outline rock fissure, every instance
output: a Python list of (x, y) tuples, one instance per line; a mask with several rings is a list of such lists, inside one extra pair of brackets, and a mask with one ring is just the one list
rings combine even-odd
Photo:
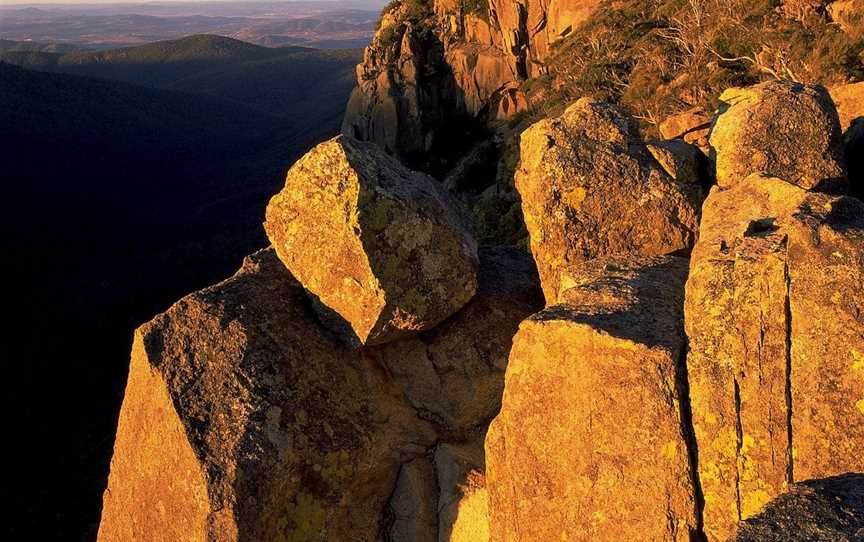
[(734, 482), (736, 503), (735, 505), (739, 522), (742, 518), (741, 475), (741, 464), (744, 459), (741, 454), (743, 446), (743, 431), (741, 415), (741, 400), (740, 389), (737, 376), (733, 376), (733, 397), (735, 412), (735, 429), (736, 441)]
[(695, 529), (690, 533), (690, 542), (703, 542), (707, 539), (704, 533), (704, 497), (699, 472), (699, 448), (693, 423), (693, 419), (687, 362), (689, 351), (689, 340), (684, 334), (684, 343), (679, 355), (676, 366), (678, 373), (676, 377), (679, 415), (681, 430), (684, 439), (690, 471), (690, 476), (694, 494)]
[(793, 377), (792, 372), (793, 323), (792, 319), (793, 315), (791, 305), (792, 289), (792, 282), (789, 269), (789, 241), (787, 236), (784, 240), (785, 244), (784, 273), (785, 290), (784, 303), (785, 345), (786, 378), (785, 382), (786, 422), (787, 450), (786, 456), (787, 466), (787, 484), (795, 483), (794, 472), (793, 407), (792, 388)]

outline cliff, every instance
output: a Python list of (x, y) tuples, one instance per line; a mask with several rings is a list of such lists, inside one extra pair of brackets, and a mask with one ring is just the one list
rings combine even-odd
[(527, 103), (518, 85), (522, 82), (546, 72), (545, 62), (553, 43), (570, 33), (591, 14), (600, 0), (550, 0), (526, 2), (471, 0), (396, 0), (385, 10), (372, 43), (365, 51), (363, 62), (357, 67), (357, 87), (350, 98), (343, 126), (343, 133), (362, 140), (375, 142), (404, 160), (423, 165), (428, 153), (445, 152), (462, 139), (468, 126), (508, 117), (526, 109)]
[[(864, 182), (848, 158), (860, 144), (860, 85), (822, 86), (772, 77), (755, 85), (725, 89), (714, 112), (687, 110), (660, 129), (672, 139), (645, 139), (637, 119), (623, 107), (586, 96), (517, 133), (497, 133), (467, 149), (441, 182), (397, 160), (436, 154), (437, 123), (459, 118), (479, 121), (491, 110), (462, 96), (450, 59), (478, 44), (510, 74), (510, 82), (543, 74), (550, 44), (575, 32), (591, 5), (538, 4), (544, 14), (539, 23), (529, 5), (392, 3), (359, 71), (377, 74), (357, 89), (351, 103), (390, 111), (397, 123), (373, 125), (392, 140), (376, 140), (346, 117), (351, 133), (320, 144), (289, 169), (284, 188), (270, 200), (265, 228), (272, 247), (251, 256), (234, 278), (187, 297), (137, 331), (99, 535), (101, 540), (571, 541), (860, 540), (862, 473), (864, 471)], [(500, 239), (483, 235), (485, 205), (500, 201), (526, 237), (500, 247)], [(402, 112), (414, 131), (385, 130), (402, 124)]]

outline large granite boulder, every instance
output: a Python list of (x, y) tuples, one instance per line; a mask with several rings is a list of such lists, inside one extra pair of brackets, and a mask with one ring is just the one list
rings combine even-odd
[(496, 541), (568, 540), (573, 541), (665, 540), (683, 542), (698, 534), (697, 501), (691, 461), (692, 439), (686, 424), (688, 416), (684, 359), (686, 348), (682, 319), (682, 299), (688, 261), (675, 257), (595, 260), (567, 271), (574, 284), (560, 294), (559, 303), (523, 321), (516, 335), (507, 370), (501, 412), (492, 423), (486, 439), (487, 486), (491, 518), (490, 535)]
[(699, 240), (692, 255), (686, 294), (686, 326), (690, 347), (688, 366), (694, 426), (699, 450), (699, 474), (705, 497), (704, 522), (710, 540), (724, 540), (732, 534), (738, 521), (753, 516), (791, 482), (864, 469), (864, 362), (864, 320), (861, 316), (864, 289), (864, 204), (854, 199), (810, 192), (779, 179), (754, 174), (727, 189), (715, 188), (705, 202)]
[(560, 287), (560, 271), (570, 265), (602, 256), (640, 255), (645, 256), (669, 254), (687, 250), (696, 239), (701, 191), (699, 185), (674, 180), (661, 166), (641, 140), (633, 119), (615, 106), (582, 98), (567, 109), (561, 117), (543, 120), (530, 127), (521, 136), (519, 165), (515, 175), (515, 183), (522, 200), (522, 209), (547, 303), (554, 303)]
[(295, 163), (288, 172), (284, 189), (272, 199), (267, 207), (265, 229), (280, 259), (305, 288), (348, 323), (359, 341), (365, 344), (382, 343), (433, 327), (457, 311), (471, 299), (477, 288), (477, 248), (457, 205), (432, 177), (407, 169), (374, 145), (341, 136), (319, 145)]
[(841, 132), (838, 116), (829, 94), (823, 87), (783, 81), (770, 81), (750, 87), (728, 89), (720, 95), (721, 106), (711, 131), (710, 142), (716, 165), (716, 179), (719, 186), (728, 187), (754, 173), (762, 173), (781, 178), (807, 189), (818, 187), (837, 189), (845, 185), (845, 170)]
[(238, 540), (377, 540), (386, 507), (403, 464), (423, 455), (437, 438), (430, 425), (419, 418), (381, 368), (347, 347), (319, 325), (304, 290), (285, 269), (271, 249), (251, 255), (238, 273), (227, 281), (186, 297), (137, 331), (99, 531), (99, 541)]

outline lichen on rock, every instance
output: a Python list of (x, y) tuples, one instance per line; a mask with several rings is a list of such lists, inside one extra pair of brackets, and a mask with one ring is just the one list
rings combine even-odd
[(821, 86), (781, 81), (770, 81), (749, 87), (727, 89), (720, 97), (721, 106), (711, 130), (710, 142), (716, 165), (716, 181), (724, 189), (756, 172), (780, 178), (807, 189), (818, 187), (841, 190), (847, 184), (839, 119), (833, 103), (827, 91)]
[(570, 265), (602, 256), (663, 255), (688, 250), (696, 238), (701, 191), (697, 183), (676, 181), (664, 170), (641, 140), (633, 119), (616, 106), (582, 98), (567, 109), (561, 117), (542, 120), (521, 134), (520, 159), (514, 180), (522, 200), (522, 209), (547, 302), (554, 303), (560, 284), (559, 271)]
[(304, 156), (289, 170), (283, 190), (273, 198), (267, 208), (265, 229), (282, 261), (305, 288), (347, 322), (360, 342), (366, 344), (382, 343), (431, 328), (457, 311), (471, 299), (477, 288), (477, 248), (461, 211), (434, 179), (406, 168), (375, 146), (341, 136), (321, 144)]
[(684, 355), (686, 348), (681, 316), (683, 288), (688, 261), (675, 257), (599, 259), (567, 270), (572, 282), (557, 303), (523, 322), (516, 336), (507, 371), (501, 412), (491, 424), (485, 443), (492, 540), (666, 540), (683, 542), (698, 534), (697, 502), (690, 457), (692, 441), (687, 434)]
[(864, 469), (860, 448), (864, 443), (864, 419), (855, 404), (864, 394), (864, 381), (856, 371), (856, 355), (864, 346), (859, 304), (864, 276), (864, 205), (854, 199), (809, 192), (782, 180), (756, 174), (734, 184), (728, 189), (714, 188), (704, 204), (699, 240), (692, 255), (686, 295), (685, 318), (690, 347), (688, 361), (693, 419), (699, 450), (699, 473), (705, 497), (705, 528), (710, 540), (723, 540), (732, 534), (739, 520), (753, 516), (791, 482)]
[(186, 297), (137, 331), (99, 533), (99, 541), (158, 540), (343, 540), (376, 541), (383, 509), (392, 492), (401, 465), (422, 454), (436, 439), (431, 426), (419, 419), (383, 371), (320, 327), (302, 288), (285, 269), (271, 248), (248, 257), (238, 274), (220, 284)]

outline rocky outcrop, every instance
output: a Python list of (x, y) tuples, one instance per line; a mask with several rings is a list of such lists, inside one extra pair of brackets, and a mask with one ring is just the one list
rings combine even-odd
[(481, 251), (480, 289), (473, 300), (456, 315), (429, 331), (410, 339), (398, 341), (367, 350), (367, 355), (376, 359), (405, 391), (407, 398), (425, 419), (432, 421), (440, 433), (451, 439), (463, 440), (478, 428), (484, 428), (499, 411), (505, 371), (513, 337), (521, 321), (544, 306), (534, 265), (528, 253), (514, 248), (488, 248)]
[(358, 85), (350, 99), (343, 125), (343, 133), (362, 140), (375, 142), (404, 161), (429, 169), (434, 168), (423, 154), (435, 150), (438, 155), (459, 144), (468, 125), (508, 117), (527, 108), (529, 103), (517, 83), (545, 72), (544, 64), (552, 43), (573, 31), (596, 9), (600, 0), (543, 0), (539, 2), (487, 0), (402, 0), (383, 15), (378, 31), (357, 70)]
[(642, 141), (632, 119), (617, 107), (583, 98), (567, 109), (561, 117), (539, 121), (521, 135), (519, 166), (515, 175), (515, 183), (521, 197), (525, 223), (531, 238), (531, 249), (538, 267), (547, 303), (554, 303), (560, 290), (565, 287), (558, 273), (570, 265), (601, 256), (632, 255), (661, 255), (687, 250), (695, 240), (701, 196), (699, 185), (676, 181), (663, 169)]
[(491, 425), (485, 442), (492, 540), (530, 541), (539, 540), (658, 540), (685, 541), (698, 534), (697, 502), (691, 465), (691, 437), (687, 432), (686, 380), (684, 362), (686, 347), (681, 318), (683, 285), (688, 261), (674, 257), (597, 260), (569, 270), (574, 286), (563, 292), (558, 303), (521, 323), (510, 357), (501, 412)]
[(715, 188), (704, 204), (699, 241), (693, 251), (686, 295), (685, 318), (690, 347), (688, 363), (693, 419), (699, 450), (699, 473), (705, 497), (704, 524), (710, 540), (726, 540), (739, 520), (751, 517), (791, 482), (864, 469), (864, 461), (858, 451), (864, 442), (864, 393), (861, 307), (864, 252), (864, 205), (853, 199), (809, 192), (780, 179), (754, 175), (725, 189)]
[(319, 325), (301, 286), (290, 276), (271, 249), (250, 256), (236, 276), (220, 284), (187, 297), (137, 331), (99, 533), (99, 541), (160, 540), (377, 540), (383, 510), (389, 499), (402, 464), (423, 454), (436, 438), (433, 429), (419, 418), (379, 367), (342, 345)]
[(342, 136), (321, 144), (303, 157), (289, 170), (283, 190), (273, 198), (267, 208), (265, 229), (281, 260), (300, 282), (327, 307), (346, 320), (361, 343), (376, 344), (431, 328), (457, 311), (471, 299), (477, 288), (477, 248), (456, 206), (435, 180), (423, 174), (411, 171), (373, 145)]
[(502, 0), (489, 0), (489, 10), (490, 18), (501, 31), (503, 49), (507, 54), (509, 63), (513, 71), (522, 79), (539, 76), (546, 73), (545, 62), (550, 53), (551, 45), (559, 39), (567, 36), (587, 20), (600, 4), (600, 0), (524, 0), (520, 1)]
[(791, 485), (787, 492), (773, 500), (756, 516), (744, 521), (733, 542), (859, 542), (864, 536), (864, 474), (848, 474), (835, 477), (813, 480)]
[(469, 12), (460, 0), (405, 0), (383, 14), (378, 31), (364, 54), (364, 60), (357, 68), (358, 85), (351, 95), (342, 127), (343, 133), (361, 140), (374, 142), (407, 163), (434, 169), (426, 153), (446, 154), (455, 139), (462, 140), (468, 124), (492, 110), (497, 110), (496, 97), (514, 77), (497, 42), (498, 34), (482, 16)]
[(782, 81), (771, 81), (750, 87), (729, 89), (720, 96), (721, 107), (711, 131), (710, 142), (716, 165), (716, 181), (719, 186), (726, 188), (754, 173), (762, 173), (781, 178), (807, 189), (817, 187), (838, 189), (845, 186), (845, 172), (840, 125), (835, 108), (827, 91), (822, 87)]

